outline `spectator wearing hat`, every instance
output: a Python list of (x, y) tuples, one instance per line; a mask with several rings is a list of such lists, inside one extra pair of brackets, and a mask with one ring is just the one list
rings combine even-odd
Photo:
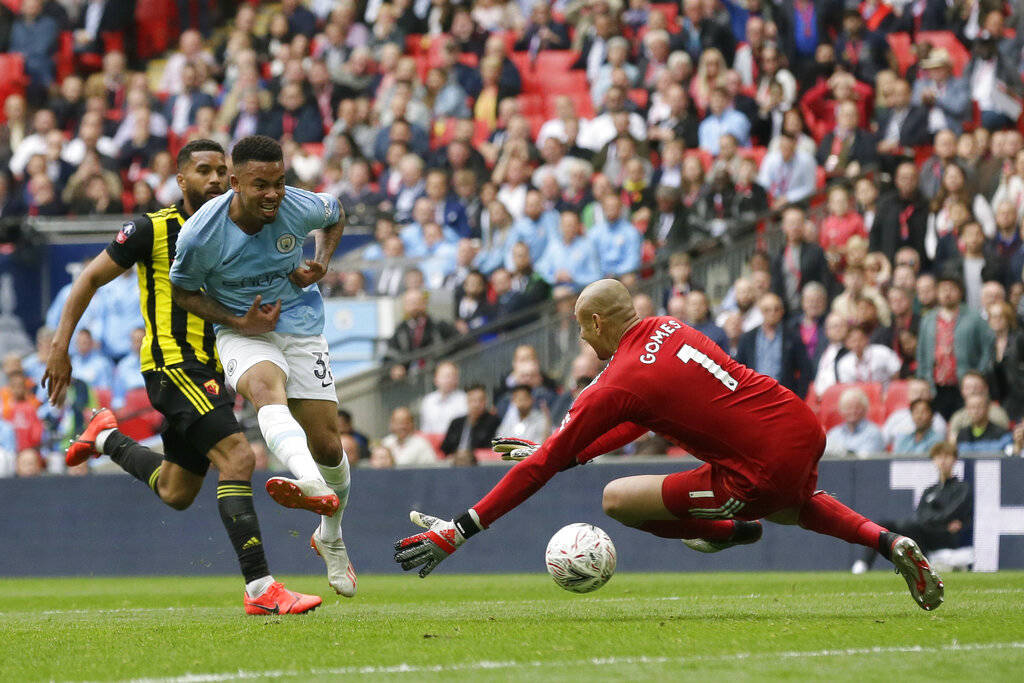
[(947, 50), (943, 48), (936, 48), (931, 51), (928, 56), (919, 63), (920, 75), (913, 86), (912, 103), (926, 108), (928, 113), (928, 132), (933, 134), (945, 129), (953, 130), (958, 135), (962, 130), (963, 125), (971, 115), (971, 94), (968, 82), (953, 75), (952, 60)]
[(989, 372), (993, 362), (994, 335), (981, 316), (962, 304), (964, 293), (962, 281), (956, 272), (943, 271), (938, 280), (936, 308), (922, 317), (917, 348), (917, 375), (931, 383), (934, 388), (936, 410), (947, 419), (964, 404), (959, 390), (959, 380), (967, 371)]

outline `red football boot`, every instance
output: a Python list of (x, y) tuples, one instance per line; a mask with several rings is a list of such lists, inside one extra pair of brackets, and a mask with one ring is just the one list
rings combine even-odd
[(98, 457), (102, 454), (95, 448), (95, 440), (100, 432), (110, 429), (116, 429), (118, 425), (116, 417), (112, 411), (106, 408), (101, 408), (94, 412), (84, 431), (72, 442), (66, 453), (65, 459), (67, 466), (72, 467), (77, 466), (85, 462), (91, 457)]
[(279, 582), (275, 582), (257, 598), (251, 598), (243, 591), (245, 613), (251, 615), (303, 614), (312, 611), (322, 603), (321, 597), (289, 591)]

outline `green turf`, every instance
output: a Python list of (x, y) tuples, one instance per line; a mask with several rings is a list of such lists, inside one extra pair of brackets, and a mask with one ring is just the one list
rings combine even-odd
[(445, 575), (441, 573), (422, 580), (412, 576), (360, 576), (359, 596), (349, 601), (327, 595), (320, 577), (293, 577), (286, 582), (293, 589), (325, 595), (325, 605), (308, 616), (262, 618), (242, 616), (239, 583), (235, 578), (30, 579), (5, 581), (0, 615), (0, 681), (200, 677), (185, 680), (257, 679), (336, 680), (346, 677), (408, 680), (679, 680), (685, 675), (708, 675), (708, 680), (1021, 680), (1024, 669), (1024, 573), (950, 574), (946, 578), (946, 602), (937, 612), (925, 613), (912, 601), (901, 578), (884, 571), (858, 577), (836, 573), (617, 574), (601, 591), (581, 596), (561, 591), (544, 575), (486, 576)]

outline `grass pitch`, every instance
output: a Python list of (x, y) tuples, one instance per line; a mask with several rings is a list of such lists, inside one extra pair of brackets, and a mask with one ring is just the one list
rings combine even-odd
[(618, 574), (601, 590), (582, 597), (560, 590), (544, 575), (473, 576), (445, 575), (443, 569), (423, 581), (413, 576), (360, 576), (359, 596), (348, 601), (327, 593), (322, 577), (285, 577), (289, 588), (323, 595), (326, 603), (313, 614), (295, 617), (247, 617), (242, 614), (240, 581), (236, 578), (40, 579), (4, 580), (3, 607), (0, 611), (0, 677), (1, 681), (147, 679), (173, 681), (289, 679), (302, 681), (358, 678), (410, 680), (680, 680), (683, 676), (706, 675), (712, 680), (1020, 680), (1024, 664), (1024, 572), (1004, 572), (992, 575), (949, 574), (946, 578), (946, 604), (931, 614), (917, 608), (900, 577), (884, 571), (858, 577), (838, 573)]

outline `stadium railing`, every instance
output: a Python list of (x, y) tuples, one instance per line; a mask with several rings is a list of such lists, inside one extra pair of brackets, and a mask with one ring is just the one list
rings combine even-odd
[[(480, 383), (492, 389), (501, 385), (510, 370), (513, 353), (517, 345), (528, 344), (536, 348), (542, 370), (561, 381), (578, 351), (578, 332), (571, 312), (559, 314), (557, 301), (547, 301), (474, 330), (468, 335), (427, 347), (394, 360), (417, 368), (401, 381), (392, 381), (387, 373), (391, 363), (349, 377), (337, 383), (340, 404), (359, 418), (359, 428), (367, 433), (387, 434), (390, 413), (401, 405), (417, 410), (420, 399), (433, 390), (433, 370), (440, 361), (452, 361), (459, 367), (462, 386)], [(737, 223), (731, 233), (737, 236), (692, 260), (692, 280), (702, 284), (713, 302), (721, 300), (744, 270), (755, 251), (766, 250), (771, 254), (783, 244), (783, 236), (775, 221), (784, 208), (770, 209), (750, 220)], [(642, 265), (636, 291), (648, 294), (659, 308), (663, 294), (671, 285), (668, 265), (670, 253), (662, 249), (652, 262)], [(836, 179), (798, 205), (809, 208), (809, 217), (816, 218), (831, 186), (837, 182), (852, 184), (857, 178), (877, 172), (872, 167), (856, 178)], [(568, 325), (569, 334), (559, 335), (563, 325)]]

